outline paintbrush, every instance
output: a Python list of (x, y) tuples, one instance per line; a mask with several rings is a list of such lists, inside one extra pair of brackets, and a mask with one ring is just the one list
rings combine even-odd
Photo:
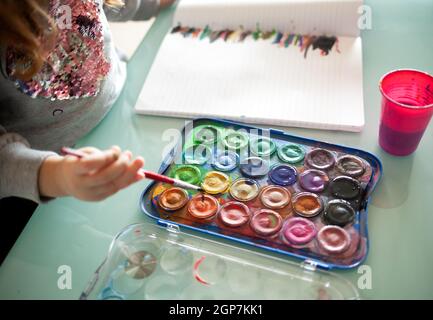
[[(169, 184), (183, 189), (187, 189), (199, 191), (203, 191), (201, 187), (188, 183), (180, 180), (171, 178), (166, 176), (149, 171), (142, 169), (138, 170), (144, 174), (145, 178), (152, 180)], [(64, 147), (60, 149), (63, 155), (67, 155), (74, 156), (81, 159), (89, 155), (81, 151), (70, 148)]]

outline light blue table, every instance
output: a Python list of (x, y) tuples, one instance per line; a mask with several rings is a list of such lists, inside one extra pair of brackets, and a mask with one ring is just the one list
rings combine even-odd
[[(289, 133), (354, 146), (376, 153), (383, 161), (385, 174), (370, 206), (369, 225), (371, 244), (369, 256), (365, 263), (372, 268), (372, 290), (361, 290), (363, 298), (433, 298), (433, 210), (430, 201), (433, 194), (433, 125), (428, 129), (418, 151), (412, 156), (401, 158), (391, 157), (380, 150), (377, 143), (380, 101), (378, 82), (381, 76), (392, 69), (410, 67), (433, 73), (433, 2), (429, 0), (369, 0), (365, 2), (373, 9), (373, 29), (363, 32), (364, 58), (364, 78), (366, 125), (362, 134), (283, 128)], [(0, 270), (0, 298), (76, 299), (105, 255), (112, 237), (121, 229), (129, 224), (151, 220), (142, 215), (138, 207), (139, 194), (147, 183), (143, 182), (130, 188), (103, 202), (94, 204), (81, 202), (70, 198), (55, 200), (38, 208)], [(163, 145), (161, 136), (166, 129), (183, 127), (184, 120), (135, 115), (132, 109), (162, 39), (170, 26), (171, 10), (161, 14), (130, 63), (128, 83), (122, 95), (107, 118), (90, 134), (79, 142), (80, 146), (91, 145), (102, 148), (117, 144), (145, 157), (147, 161), (147, 169), (158, 170)], [(57, 268), (61, 265), (69, 265), (72, 269), (72, 290), (59, 290), (57, 286)], [(359, 275), (355, 269), (338, 273), (356, 285)]]

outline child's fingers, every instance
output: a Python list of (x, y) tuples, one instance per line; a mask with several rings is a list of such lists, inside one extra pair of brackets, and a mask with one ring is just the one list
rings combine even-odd
[(143, 166), (144, 162), (143, 158), (139, 158), (135, 160), (129, 166), (126, 170), (121, 177), (114, 179), (103, 185), (92, 188), (92, 194), (98, 199), (103, 199), (130, 185), (133, 183), (138, 181), (144, 178), (144, 174), (138, 173), (140, 168)]
[(124, 152), (128, 157), (130, 161), (132, 158), (132, 152), (128, 150)]
[[(94, 147), (86, 146), (88, 147), (84, 147), (77, 150), (79, 151), (89, 155), (97, 153), (99, 153), (103, 152), (103, 151)], [(111, 150), (112, 150), (120, 155), (121, 151), (120, 147), (118, 146), (112, 146), (111, 148), (106, 151)]]
[(108, 166), (114, 162), (119, 158), (120, 150), (118, 147), (114, 147), (108, 150), (102, 151), (98, 150), (79, 160), (76, 167), (76, 174), (88, 174), (94, 171), (102, 170), (101, 169)]
[(97, 153), (102, 151), (98, 149), (93, 147), (84, 147), (77, 150), (79, 151), (89, 155), (92, 154)]
[(92, 175), (88, 176), (84, 178), (87, 186), (93, 187), (97, 187), (112, 183), (117, 186), (117, 179), (119, 178), (125, 173), (129, 166), (130, 158), (128, 153), (122, 153), (118, 159), (107, 167), (96, 173)]
[(97, 189), (92, 190), (93, 198), (94, 201), (100, 201), (105, 199), (115, 194), (118, 190), (117, 186), (114, 184), (107, 184), (109, 185), (105, 185), (102, 189), (101, 187)]
[(125, 188), (133, 183), (138, 181), (144, 178), (144, 174), (140, 174), (139, 172), (140, 168), (142, 168), (144, 164), (144, 159), (140, 157), (138, 157), (138, 158), (134, 160), (132, 164), (130, 165), (126, 171), (121, 177), (117, 179), (116, 184), (119, 189), (119, 190)]
[(141, 170), (140, 170), (136, 173), (135, 178), (135, 182), (137, 182), (146, 178), (146, 177), (143, 171)]

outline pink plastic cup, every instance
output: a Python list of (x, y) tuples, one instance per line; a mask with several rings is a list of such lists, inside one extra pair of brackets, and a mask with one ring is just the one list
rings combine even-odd
[(433, 114), (433, 77), (427, 73), (415, 70), (396, 70), (385, 75), (380, 82), (380, 88), (382, 95), (382, 104), (381, 119), (379, 137), (379, 144), (385, 151), (393, 155), (400, 156), (405, 156), (414, 152), (417, 148)]

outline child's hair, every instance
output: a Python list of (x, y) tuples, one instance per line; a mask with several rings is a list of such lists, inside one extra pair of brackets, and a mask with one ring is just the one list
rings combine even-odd
[[(52, 18), (47, 14), (47, 10), (50, 0), (0, 0), (0, 44), (13, 49), (19, 53), (21, 59), (17, 65), (23, 66), (15, 70), (13, 77), (25, 81), (31, 79), (42, 67), (47, 54), (55, 45), (56, 26)], [(118, 8), (123, 6), (123, 0), (103, 0), (107, 6)]]

